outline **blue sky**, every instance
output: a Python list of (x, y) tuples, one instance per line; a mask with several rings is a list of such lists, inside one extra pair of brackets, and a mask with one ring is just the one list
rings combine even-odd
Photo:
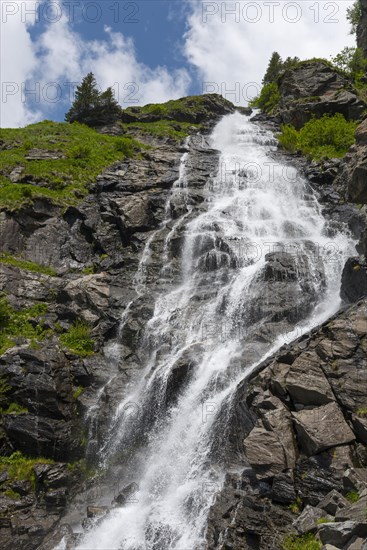
[[(218, 92), (236, 103), (244, 105), (258, 91), (270, 55), (276, 49), (283, 57), (296, 55), (301, 58), (336, 55), (344, 46), (354, 44), (345, 15), (346, 8), (352, 4), (352, 0), (319, 2), (304, 0), (293, 2), (282, 0), (261, 1), (151, 0), (37, 0), (1, 0), (1, 83), (0, 126), (5, 127), (16, 127), (48, 118), (61, 121), (71, 102), (75, 84), (89, 71), (93, 71), (101, 88), (112, 86), (122, 106), (164, 101), (190, 94), (197, 94), (207, 91)], [(30, 13), (38, 5), (38, 17)]]

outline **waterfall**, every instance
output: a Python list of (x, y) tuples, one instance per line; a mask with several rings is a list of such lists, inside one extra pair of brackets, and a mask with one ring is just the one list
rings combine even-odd
[[(190, 199), (190, 139), (182, 159), (179, 180), (174, 187), (166, 209), (167, 222), (149, 239), (137, 277), (139, 297), (144, 296), (146, 275), (156, 234), (163, 239), (160, 279), (165, 283), (157, 286), (153, 316), (147, 321), (140, 345), (140, 355), (145, 364), (141, 377), (118, 407), (104, 451), (103, 461), (107, 468), (112, 460), (111, 475), (120, 488), (131, 485), (133, 489), (123, 505), (114, 507), (109, 514), (90, 527), (78, 544), (78, 550), (191, 550), (205, 547), (205, 527), (209, 509), (224, 480), (226, 461), (225, 437), (219, 433), (217, 421), (238, 385), (263, 359), (280, 347), (326, 319), (338, 309), (341, 273), (345, 260), (355, 250), (353, 241), (344, 228), (331, 229), (312, 190), (295, 168), (283, 164), (274, 154), (277, 144), (273, 134), (237, 113), (226, 117), (214, 128), (209, 145), (220, 152), (218, 175), (206, 182), (202, 191), (204, 199), (197, 208)], [(171, 241), (178, 231), (183, 236), (178, 267), (172, 266)], [(136, 412), (128, 419), (124, 413), (129, 405)], [(129, 455), (128, 463), (115, 457)]]

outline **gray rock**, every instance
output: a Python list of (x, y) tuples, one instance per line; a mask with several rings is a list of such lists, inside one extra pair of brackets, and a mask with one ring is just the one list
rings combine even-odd
[(335, 545), (337, 548), (341, 548), (352, 538), (356, 531), (358, 526), (357, 522), (351, 521), (347, 521), (345, 522), (329, 523), (321, 524), (318, 530), (318, 534), (322, 543), (327, 544)]
[(319, 508), (314, 507), (310, 506), (306, 506), (301, 514), (293, 524), (293, 528), (301, 535), (303, 535), (312, 532), (316, 532), (318, 526), (317, 521), (322, 518), (325, 518), (325, 512)]
[[(336, 516), (336, 520), (341, 522), (349, 520), (359, 522), (366, 525), (366, 530), (367, 528), (367, 493), (365, 493), (364, 496), (360, 496), (358, 501), (348, 506), (343, 508), (337, 512)], [(367, 530), (366, 531), (366, 537), (367, 535)]]
[(286, 388), (294, 403), (306, 405), (322, 405), (334, 401), (334, 395), (328, 381), (320, 367), (320, 360), (315, 352), (302, 354), (293, 364), (290, 368), (286, 378)]
[(333, 490), (325, 496), (325, 497), (318, 505), (318, 507), (325, 511), (328, 514), (335, 516), (338, 511), (342, 508), (349, 505), (348, 501), (337, 491)]
[(348, 81), (323, 61), (315, 61), (311, 60), (287, 71), (279, 78), (279, 89), (281, 98), (278, 112), (283, 122), (292, 124), (299, 130), (313, 115), (319, 117), (326, 113), (333, 114), (340, 111), (347, 119), (357, 120), (361, 115), (366, 105), (360, 100), (356, 91)]
[(341, 445), (355, 440), (355, 437), (345, 420), (338, 406), (334, 402), (329, 404), (309, 410), (304, 410), (297, 413), (291, 413), (294, 419), (300, 445), (308, 455), (316, 454), (329, 448), (337, 445)]

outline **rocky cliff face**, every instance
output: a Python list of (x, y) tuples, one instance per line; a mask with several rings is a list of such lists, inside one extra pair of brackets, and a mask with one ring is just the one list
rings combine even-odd
[[(0, 215), (0, 289), (16, 319), (42, 332), (43, 337), (31, 339), (24, 330), (0, 356), (0, 399), (2, 409), (0, 435), (0, 507), (2, 518), (0, 528), (0, 544), (2, 548), (36, 549), (54, 528), (72, 497), (88, 488), (93, 471), (93, 457), (104, 436), (104, 430), (114, 404), (120, 399), (127, 384), (139, 371), (139, 359), (133, 353), (141, 325), (151, 316), (151, 303), (143, 302), (136, 309), (133, 320), (125, 327), (124, 341), (126, 345), (117, 362), (113, 346), (119, 329), (121, 313), (136, 296), (136, 286), (133, 282), (145, 243), (164, 218), (168, 192), (178, 176), (179, 161), (185, 149), (183, 141), (149, 133), (138, 127), (130, 130), (149, 146), (140, 152), (138, 159), (126, 159), (109, 166), (97, 179), (86, 199), (71, 207), (60, 207), (46, 197), (40, 197), (17, 209), (2, 208)], [(199, 115), (191, 104), (190, 119), (209, 129), (222, 114), (234, 111), (234, 106), (222, 98), (215, 96), (201, 102)], [(90, 326), (93, 349), (87, 353), (78, 353), (64, 345), (62, 335), (67, 334), (76, 322)], [(216, 169), (216, 152), (210, 155), (200, 149), (201, 137), (196, 152), (192, 149), (193, 177), (204, 184), (212, 170)], [(150, 273), (144, 274), (151, 283), (153, 301), (154, 287), (161, 268), (152, 261)], [(97, 427), (88, 416), (88, 411), (97, 404), (104, 412)], [(202, 197), (199, 190), (190, 199), (193, 204), (200, 204)], [(114, 126), (102, 131), (120, 133), (127, 130)], [(42, 315), (32, 310), (42, 305)], [(178, 212), (183, 205), (172, 205)]]
[(348, 80), (332, 68), (325, 60), (309, 60), (301, 63), (294, 68), (288, 69), (279, 80), (280, 103), (278, 111), (282, 122), (294, 125), (298, 130), (313, 116), (319, 117), (325, 114), (341, 113), (349, 120), (358, 120), (365, 109), (365, 103), (358, 96), (357, 92)]
[[(123, 395), (129, 382), (140, 375), (141, 362), (136, 352), (144, 323), (151, 318), (156, 290), (170, 281), (183, 240), (179, 230), (170, 245), (171, 273), (162, 279), (158, 258), (164, 248), (166, 233), (157, 242), (143, 277), (150, 290), (140, 301), (136, 292), (136, 274), (145, 244), (164, 219), (168, 193), (177, 179), (181, 154), (190, 150), (191, 178), (190, 206), (199, 208), (203, 200), (203, 187), (218, 167), (218, 153), (202, 145), (204, 137), (185, 144), (181, 141), (144, 132), (140, 124), (156, 121), (157, 113), (132, 108), (124, 117), (130, 132), (150, 147), (140, 151), (139, 158), (117, 161), (100, 174), (86, 199), (65, 209), (43, 196), (15, 210), (3, 208), (0, 213), (0, 288), (11, 306), (33, 330), (42, 329), (43, 339), (28, 338), (26, 330), (0, 357), (1, 454), (0, 487), (0, 547), (51, 550), (64, 531), (55, 529), (74, 495), (92, 491), (93, 458), (104, 441), (108, 419)], [(283, 535), (294, 529), (300, 534), (319, 529), (321, 540), (339, 542), (332, 525), (316, 527), (317, 519), (333, 517), (343, 523), (343, 540), (364, 537), (364, 522), (359, 520), (365, 501), (366, 434), (365, 407), (366, 302), (362, 301), (273, 358), (246, 384), (239, 386), (234, 403), (237, 412), (230, 429), (236, 452), (232, 462), (247, 466), (244, 473), (228, 474), (228, 483), (213, 509), (208, 532), (209, 548), (278, 548)], [(264, 299), (270, 318), (283, 323), (295, 304), (287, 304), (288, 310), (279, 311), (294, 277), (295, 266), (285, 257), (269, 255), (267, 269), (268, 279), (279, 278)], [(317, 93), (331, 109), (342, 82), (325, 71), (325, 87), (307, 85), (303, 90), (296, 84), (283, 83), (285, 112), (291, 117), (300, 110), (298, 100)], [(234, 106), (214, 95), (196, 112), (189, 102), (187, 119), (181, 112), (182, 121), (209, 129), (219, 117), (234, 110)], [(77, 321), (91, 326), (94, 351), (82, 355), (65, 346), (62, 338)], [(359, 217), (334, 193), (331, 176), (323, 193), (330, 216), (346, 217), (351, 229), (360, 232)], [(192, 355), (176, 365), (166, 398), (172, 401), (198, 350), (191, 350)], [(121, 314), (134, 298), (134, 310), (124, 327), (123, 344), (115, 353)], [(170, 203), (172, 219), (177, 219), (187, 207), (177, 198)], [(357, 98), (349, 96), (340, 103), (354, 113), (359, 110)], [(354, 490), (362, 497), (352, 510), (345, 497)], [(115, 124), (101, 130), (116, 134), (127, 129)], [(98, 406), (98, 423), (87, 412)], [(297, 525), (292, 525), (298, 516), (296, 506), (302, 514)], [(42, 315), (32, 307), (43, 305)], [(91, 509), (89, 519), (101, 512)], [(202, 252), (205, 259), (213, 244)], [(170, 110), (166, 120), (175, 120)], [(344, 288), (352, 288), (348, 278)], [(344, 525), (351, 518), (354, 526)], [(364, 137), (356, 147), (364, 146)], [(211, 272), (206, 264), (203, 273)]]
[(228, 459), (242, 466), (228, 475), (225, 487), (213, 506), (209, 523), (208, 540), (209, 548), (257, 549), (281, 548), (290, 532), (300, 536), (313, 535), (329, 548), (361, 548), (367, 536), (366, 508), (367, 504), (367, 422), (366, 418), (367, 390), (367, 368), (366, 357), (367, 335), (367, 300), (365, 299), (291, 345), (284, 348), (244, 383), (239, 386), (234, 400), (232, 424), (234, 434), (239, 440), (236, 454)]

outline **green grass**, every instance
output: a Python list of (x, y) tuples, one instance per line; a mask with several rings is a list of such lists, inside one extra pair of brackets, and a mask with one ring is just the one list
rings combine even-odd
[[(97, 175), (114, 162), (125, 157), (132, 157), (142, 146), (135, 140), (130, 137), (123, 137), (103, 135), (84, 125), (77, 123), (70, 124), (49, 121), (45, 121), (19, 129), (0, 129), (0, 141), (2, 145), (0, 152), (0, 208), (5, 208), (11, 210), (17, 209), (38, 197), (49, 197), (55, 204), (66, 205), (75, 204), (88, 193), (88, 186), (94, 182)], [(34, 148), (61, 153), (66, 157), (55, 160), (25, 160), (31, 148)], [(17, 166), (25, 167), (21, 177), (35, 184), (26, 183), (12, 183), (9, 178), (10, 173)]]
[(10, 488), (8, 488), (4, 491), (4, 495), (13, 500), (17, 500), (20, 498), (21, 494), (15, 491)]
[(22, 338), (26, 340), (31, 340), (31, 342), (37, 342), (41, 341), (50, 334), (49, 330), (44, 328), (43, 323), (43, 318), (47, 311), (47, 304), (37, 304), (29, 308), (25, 308), (20, 310), (16, 310), (9, 304), (5, 295), (0, 297), (0, 355), (16, 344), (17, 339)]
[(44, 266), (36, 263), (16, 258), (7, 253), (2, 253), (0, 256), (0, 263), (17, 267), (24, 270), (34, 272), (51, 276), (56, 276), (55, 270), (48, 266)]
[(147, 115), (162, 120), (162, 119), (173, 120), (178, 122), (183, 121), (198, 122), (210, 118), (210, 113), (208, 110), (208, 97), (204, 95), (197, 95), (168, 101), (162, 104), (148, 104), (142, 107), (129, 107), (124, 112), (132, 116), (140, 117), (142, 115)]
[(359, 416), (367, 416), (367, 408), (360, 408), (356, 410), (356, 415)]
[(126, 133), (127, 132), (134, 130), (160, 138), (169, 137), (178, 141), (183, 139), (190, 134), (189, 128), (197, 125), (192, 123), (178, 122), (174, 122), (167, 120), (158, 120), (160, 121), (148, 122), (121, 123), (121, 126)]
[(299, 537), (295, 535), (291, 535), (287, 536), (283, 542), (282, 550), (320, 550), (322, 546), (321, 542), (315, 539), (315, 535), (310, 534)]
[(351, 503), (355, 503), (359, 501), (360, 497), (359, 493), (356, 491), (351, 491), (346, 494), (346, 499)]
[(28, 458), (24, 456), (18, 451), (7, 457), (0, 457), (0, 471), (6, 470), (10, 479), (13, 480), (25, 480), (31, 482), (33, 489), (35, 488), (35, 476), (33, 468), (38, 464), (51, 464), (55, 462), (51, 459), (41, 458)]
[(27, 413), (29, 412), (27, 408), (23, 407), (16, 403), (12, 403), (5, 409), (0, 409), (0, 414), (4, 414), (8, 415), (9, 414), (20, 414)]
[(283, 125), (281, 129), (282, 133), (278, 136), (279, 142), (284, 148), (292, 152), (298, 151), (309, 158), (316, 160), (331, 158), (342, 158), (348, 151), (350, 146), (354, 143), (355, 137), (355, 131), (358, 123), (354, 121), (346, 121), (342, 114), (338, 113), (332, 116), (324, 114), (320, 119), (313, 118), (309, 121), (298, 131), (292, 125)]
[(85, 357), (94, 353), (94, 345), (93, 341), (91, 337), (91, 330), (89, 326), (85, 323), (80, 321), (75, 321), (71, 326), (68, 331), (60, 336), (60, 340), (63, 345), (75, 354), (82, 357)]

